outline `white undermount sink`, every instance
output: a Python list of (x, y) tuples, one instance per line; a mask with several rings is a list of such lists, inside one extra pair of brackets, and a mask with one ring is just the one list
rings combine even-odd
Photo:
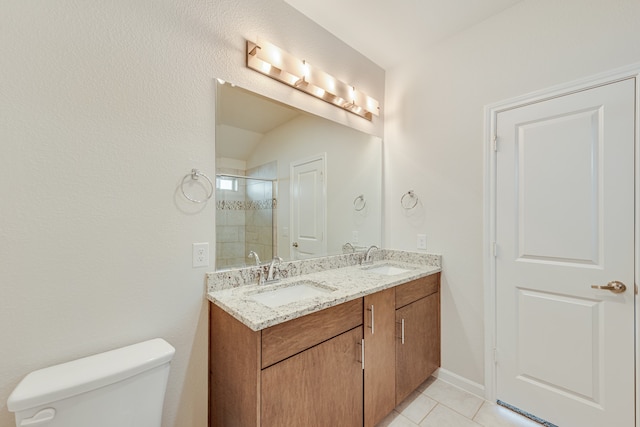
[(326, 295), (336, 290), (309, 280), (304, 280), (269, 289), (260, 290), (249, 296), (253, 300), (268, 307), (273, 308), (288, 304), (294, 302), (319, 296)]
[(390, 276), (395, 275), (402, 274), (411, 271), (411, 269), (409, 269), (390, 264), (383, 264), (381, 265), (376, 265), (368, 267), (364, 267), (363, 270), (373, 273)]

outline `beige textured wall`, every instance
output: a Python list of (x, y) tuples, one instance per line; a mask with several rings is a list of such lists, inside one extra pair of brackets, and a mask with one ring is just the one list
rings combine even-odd
[[(414, 56), (393, 70), (387, 70), (385, 129), (386, 216), (385, 229), (387, 246), (414, 250), (417, 233), (426, 233), (429, 251), (443, 254), (442, 341), (443, 368), (466, 379), (482, 385), (484, 381), (483, 240), (483, 107), (489, 104), (640, 61), (640, 38), (636, 35), (640, 16), (640, 3), (636, 0), (525, 0), (500, 14), (440, 44), (433, 49)], [(418, 214), (407, 218), (398, 204), (401, 193), (413, 188), (425, 205)]]
[(220, 77), (324, 116), (382, 135), (381, 119), (371, 124), (244, 68), (244, 38), (262, 36), (299, 55), (308, 54), (309, 61), (383, 100), (385, 72), (279, 0), (154, 1), (150, 0), (79, 1), (63, 0), (39, 1), (6, 0), (0, 3), (0, 293), (0, 427), (13, 426), (13, 417), (6, 407), (6, 398), (22, 377), (32, 370), (155, 337), (163, 337), (176, 347), (165, 404), (163, 425), (177, 427), (206, 426), (207, 411), (207, 304), (204, 299), (204, 268), (191, 268), (191, 243), (207, 241), (215, 247), (214, 203), (197, 206), (186, 201), (177, 190), (182, 177), (194, 167), (214, 174), (214, 77)]

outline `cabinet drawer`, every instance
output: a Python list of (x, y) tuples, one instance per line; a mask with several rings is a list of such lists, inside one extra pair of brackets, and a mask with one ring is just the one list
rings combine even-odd
[(263, 369), (273, 364), (362, 324), (363, 320), (363, 304), (361, 298), (292, 320), (262, 330), (262, 361), (261, 365)]
[(396, 307), (397, 309), (429, 295), (439, 291), (439, 285), (440, 273), (436, 273), (425, 277), (420, 278), (405, 284), (399, 285), (396, 289)]

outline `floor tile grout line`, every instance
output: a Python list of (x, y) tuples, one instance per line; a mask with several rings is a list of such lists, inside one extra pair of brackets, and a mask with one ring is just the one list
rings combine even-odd
[[(471, 418), (470, 418), (456, 410), (452, 408), (441, 402), (437, 401), (434, 399), (432, 399), (438, 403), (433, 407), (429, 413), (430, 414), (434, 411), (437, 406), (440, 405), (458, 415), (459, 415), (465, 419), (480, 427), (487, 427)], [(421, 422), (425, 420), (426, 419), (428, 415), (426, 416), (421, 421)]]
[[(474, 421), (473, 419), (457, 410), (449, 406), (444, 403), (436, 401), (439, 402), (437, 403), (443, 406), (461, 416), (469, 420)], [(477, 415), (477, 410), (474, 414), (474, 417), (476, 413)], [(482, 405), (483, 404), (479, 405), (482, 406)]]
[(432, 400), (436, 403), (424, 416), (417, 424), (420, 425), (434, 410), (437, 406), (442, 404), (434, 399), (430, 398)]
[(403, 418), (410, 423), (414, 425), (419, 427), (419, 423), (414, 423), (411, 419), (399, 412), (396, 412), (399, 416)]
[[(420, 392), (430, 399), (444, 406), (449, 409), (466, 418), (473, 421), (473, 416), (474, 418), (476, 416), (483, 404), (486, 401), (480, 398), (480, 403), (479, 407), (475, 410), (472, 416), (472, 417), (470, 417), (466, 415), (452, 407), (438, 400), (433, 397), (428, 395), (427, 395), (424, 391)], [(471, 395), (474, 396), (476, 395)]]
[(480, 405), (471, 418), (471, 419), (473, 422), (476, 416), (477, 416), (480, 411), (481, 408), (483, 407), (486, 400), (482, 400), (481, 404)]

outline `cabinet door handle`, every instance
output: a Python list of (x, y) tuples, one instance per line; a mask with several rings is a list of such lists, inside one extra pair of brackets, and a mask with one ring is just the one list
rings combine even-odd
[(405, 319), (402, 319), (401, 322), (401, 343), (404, 344), (405, 342)]
[(371, 305), (367, 310), (371, 312), (371, 323), (369, 327), (371, 329), (371, 333), (373, 336), (374, 332), (374, 305)]
[(356, 342), (356, 345), (358, 345), (361, 347), (361, 351), (360, 355), (361, 359), (359, 362), (361, 362), (362, 371), (363, 369), (364, 371), (365, 364), (364, 360), (365, 356), (365, 340), (363, 339), (362, 338), (360, 342)]

